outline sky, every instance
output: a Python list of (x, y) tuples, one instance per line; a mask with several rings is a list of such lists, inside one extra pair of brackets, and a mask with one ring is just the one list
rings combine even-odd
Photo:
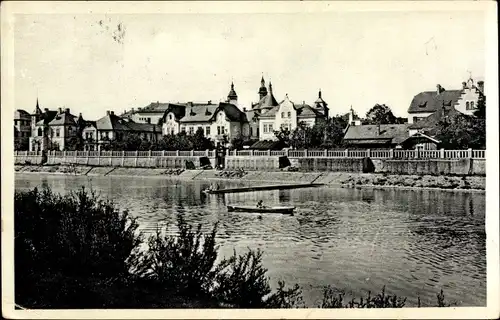
[(33, 112), (38, 97), (41, 108), (70, 108), (73, 114), (83, 113), (84, 119), (95, 120), (105, 115), (106, 110), (122, 111), (145, 106), (152, 102), (225, 101), (233, 80), (240, 107), (248, 107), (257, 100), (261, 76), (272, 83), (276, 100), (281, 101), (287, 93), (291, 101), (313, 103), (320, 88), (332, 115), (345, 113), (351, 107), (362, 116), (376, 103), (388, 105), (396, 115), (405, 117), (413, 96), (422, 91), (435, 90), (438, 83), (447, 89), (458, 89), (471, 75), (475, 79), (485, 79), (485, 17), (482, 11), (368, 12), (253, 13), (189, 14), (20, 14), (15, 15), (14, 41), (15, 108)]

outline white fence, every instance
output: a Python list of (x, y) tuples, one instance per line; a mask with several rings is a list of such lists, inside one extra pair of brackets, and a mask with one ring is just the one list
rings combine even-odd
[[(447, 150), (443, 149), (435, 150), (413, 150), (391, 149), (376, 149), (372, 150), (348, 149), (326, 150), (234, 150), (226, 152), (228, 156), (286, 156), (290, 158), (363, 158), (368, 157), (374, 159), (388, 159), (392, 158), (397, 159), (486, 159), (486, 150)], [(190, 151), (48, 151), (48, 156), (65, 157), (175, 157), (182, 156), (201, 157), (205, 156), (211, 158), (215, 157), (215, 150), (206, 150), (198, 151), (192, 150)], [(15, 151), (15, 156), (42, 156), (41, 151)]]

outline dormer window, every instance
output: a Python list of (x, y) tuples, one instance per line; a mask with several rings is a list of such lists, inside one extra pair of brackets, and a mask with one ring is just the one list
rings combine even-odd
[(281, 118), (284, 118), (285, 117), (285, 113), (283, 111), (281, 114)]
[(291, 112), (288, 112), (288, 118), (291, 118)]

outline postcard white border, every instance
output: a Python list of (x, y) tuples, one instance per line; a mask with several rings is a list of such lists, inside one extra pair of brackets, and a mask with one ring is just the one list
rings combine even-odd
[[(1, 7), (1, 69), (2, 171), (2, 315), (7, 318), (32, 319), (91, 319), (95, 318), (110, 319), (188, 319), (207, 318), (270, 319), (274, 318), (301, 319), (311, 318), (320, 319), (338, 318), (353, 319), (397, 318), (402, 319), (475, 319), (498, 318), (500, 314), (498, 303), (499, 299), (499, 217), (498, 168), (499, 164), (498, 151), (498, 108), (493, 107), (498, 105), (498, 42), (496, 1), (428, 1), (416, 2), (396, 1), (302, 2), (252, 2), (206, 1), (196, 2), (48, 2), (2, 2)], [(14, 108), (13, 21), (15, 13), (105, 13), (109, 14), (186, 13), (192, 14), (235, 13), (288, 13), (374, 11), (378, 12), (397, 11), (475, 11), (485, 11), (486, 48), (485, 57), (486, 61), (485, 88), (489, 107), (487, 111), (487, 166), (486, 201), (487, 205), (486, 222), (487, 246), (487, 307), (419, 308), (387, 309), (290, 309), (278, 310), (202, 309), (123, 310), (14, 310), (13, 297), (13, 199), (14, 189), (12, 113)]]

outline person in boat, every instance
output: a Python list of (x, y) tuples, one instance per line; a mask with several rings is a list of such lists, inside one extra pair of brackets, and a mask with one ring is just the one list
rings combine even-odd
[(263, 205), (263, 201), (261, 200), (259, 200), (257, 204), (257, 208), (263, 208), (264, 206)]

